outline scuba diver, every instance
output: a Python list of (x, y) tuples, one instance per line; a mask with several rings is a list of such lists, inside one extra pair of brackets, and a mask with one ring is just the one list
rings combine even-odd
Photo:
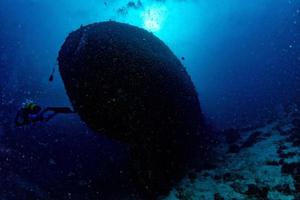
[(22, 108), (18, 111), (16, 116), (15, 121), (16, 126), (20, 126), (27, 125), (38, 122), (43, 121), (47, 122), (48, 121), (58, 114), (61, 114), (76, 113), (67, 107), (47, 107), (43, 109), (38, 105), (32, 102), (29, 102), (24, 104)]

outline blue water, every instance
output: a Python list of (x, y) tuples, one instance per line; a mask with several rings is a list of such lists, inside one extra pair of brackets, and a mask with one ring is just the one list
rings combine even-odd
[[(152, 32), (167, 44), (177, 56), (186, 58), (182, 61), (191, 76), (199, 94), (201, 106), (207, 119), (218, 128), (258, 126), (276, 117), (278, 108), (300, 100), (300, 0), (229, 0), (225, 1), (219, 0), (142, 0), (129, 5), (127, 1), (114, 0), (110, 1), (92, 0), (0, 0), (0, 138), (4, 153), (6, 148), (14, 151), (1, 155), (0, 178), (7, 181), (1, 181), (0, 198), (14, 199), (12, 192), (20, 182), (26, 185), (38, 185), (43, 192), (45, 188), (54, 187), (58, 192), (57, 184), (69, 184), (65, 179), (75, 166), (84, 163), (85, 172), (79, 176), (94, 177), (89, 173), (93, 168), (103, 169), (103, 174), (108, 167), (110, 158), (114, 157), (118, 149), (127, 150), (124, 146), (101, 136), (96, 137), (76, 115), (58, 117), (46, 124), (38, 124), (31, 127), (16, 129), (13, 123), (16, 111), (27, 98), (45, 106), (71, 106), (58, 72), (54, 73), (54, 81), (50, 83), (48, 79), (52, 69), (55, 65), (58, 52), (68, 33), (84, 25), (100, 21), (113, 20), (124, 22), (144, 28)], [(86, 153), (98, 151), (100, 155), (93, 161), (85, 157)], [(49, 164), (59, 168), (48, 173), (42, 170)], [(50, 186), (43, 181), (43, 173), (46, 178), (52, 178)], [(117, 156), (119, 161), (126, 160), (126, 152), (123, 156)], [(70, 195), (65, 187), (62, 192), (66, 198)], [(82, 152), (81, 145), (85, 146), (86, 152)], [(15, 177), (22, 177), (18, 184)], [(32, 164), (27, 160), (34, 156)], [(76, 140), (85, 141), (79, 145)], [(26, 189), (18, 192), (22, 195)]]

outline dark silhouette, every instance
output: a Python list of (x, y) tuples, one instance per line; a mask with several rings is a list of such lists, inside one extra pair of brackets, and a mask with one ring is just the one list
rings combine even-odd
[[(187, 166), (187, 159), (193, 153), (207, 151), (205, 147), (205, 127), (196, 90), (189, 76), (179, 60), (164, 43), (152, 34), (142, 29), (129, 25), (110, 21), (110, 22), (97, 23), (82, 27), (68, 36), (59, 53), (58, 59), (60, 72), (68, 95), (75, 109), (86, 124), (97, 132), (105, 133), (110, 137), (129, 144), (131, 155), (131, 169), (132, 175), (130, 179), (144, 199), (153, 199), (160, 194), (165, 193), (182, 177)], [(197, 160), (205, 161), (204, 155)]]

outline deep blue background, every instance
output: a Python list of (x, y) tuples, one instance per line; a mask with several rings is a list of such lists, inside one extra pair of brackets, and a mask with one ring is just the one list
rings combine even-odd
[(95, 0), (86, 1), (80, 0), (71, 2), (64, 0), (59, 1), (35, 0), (5, 0), (0, 2), (0, 29), (1, 51), (0, 57), (1, 71), (3, 75), (1, 79), (1, 89), (5, 88), (4, 95), (4, 104), (11, 103), (18, 104), (28, 98), (44, 104), (69, 104), (58, 73), (54, 83), (50, 84), (47, 80), (53, 66), (56, 62), (57, 52), (68, 33), (84, 24), (111, 19), (129, 23), (143, 27), (143, 14), (150, 7), (155, 9), (162, 7), (160, 14), (161, 22), (160, 31), (153, 32), (169, 45), (172, 50), (180, 57), (185, 56), (184, 64), (188, 70), (198, 90), (202, 106), (207, 116), (213, 118), (213, 122), (220, 127), (244, 126), (261, 122), (273, 115), (273, 110), (280, 104), (285, 104), (300, 96), (298, 87), (300, 73), (299, 42), (300, 36), (299, 25), (300, 11), (299, 0), (285, 0), (281, 1), (263, 0), (247, 1), (235, 0), (223, 1), (219, 0), (211, 1), (198, 0), (194, 1), (175, 1), (170, 0), (163, 3), (151, 0), (143, 1), (144, 8), (138, 10), (134, 9), (128, 9), (128, 15), (119, 15), (117, 10), (125, 6), (128, 1), (109, 1), (104, 5), (103, 1)]

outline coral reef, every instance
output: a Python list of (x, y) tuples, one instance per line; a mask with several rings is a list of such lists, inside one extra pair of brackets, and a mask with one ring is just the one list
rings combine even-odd
[(300, 199), (300, 146), (298, 142), (300, 138), (300, 113), (298, 109), (293, 109), (288, 112), (281, 118), (269, 123), (262, 127), (240, 131), (241, 139), (237, 135), (237, 131), (229, 131), (233, 139), (228, 139), (228, 135), (224, 135), (224, 141), (227, 141), (228, 145), (221, 145), (218, 152), (221, 157), (217, 162), (218, 166), (212, 169), (204, 170), (197, 173), (197, 177), (186, 176), (177, 187), (172, 190), (165, 200), (173, 200), (178, 199), (174, 193), (179, 190), (183, 194), (185, 194), (185, 199), (193, 200), (200, 199), (207, 200), (216, 199), (214, 200), (222, 199), (226, 200), (239, 199), (270, 199), (268, 200), (280, 199), (285, 200)]

